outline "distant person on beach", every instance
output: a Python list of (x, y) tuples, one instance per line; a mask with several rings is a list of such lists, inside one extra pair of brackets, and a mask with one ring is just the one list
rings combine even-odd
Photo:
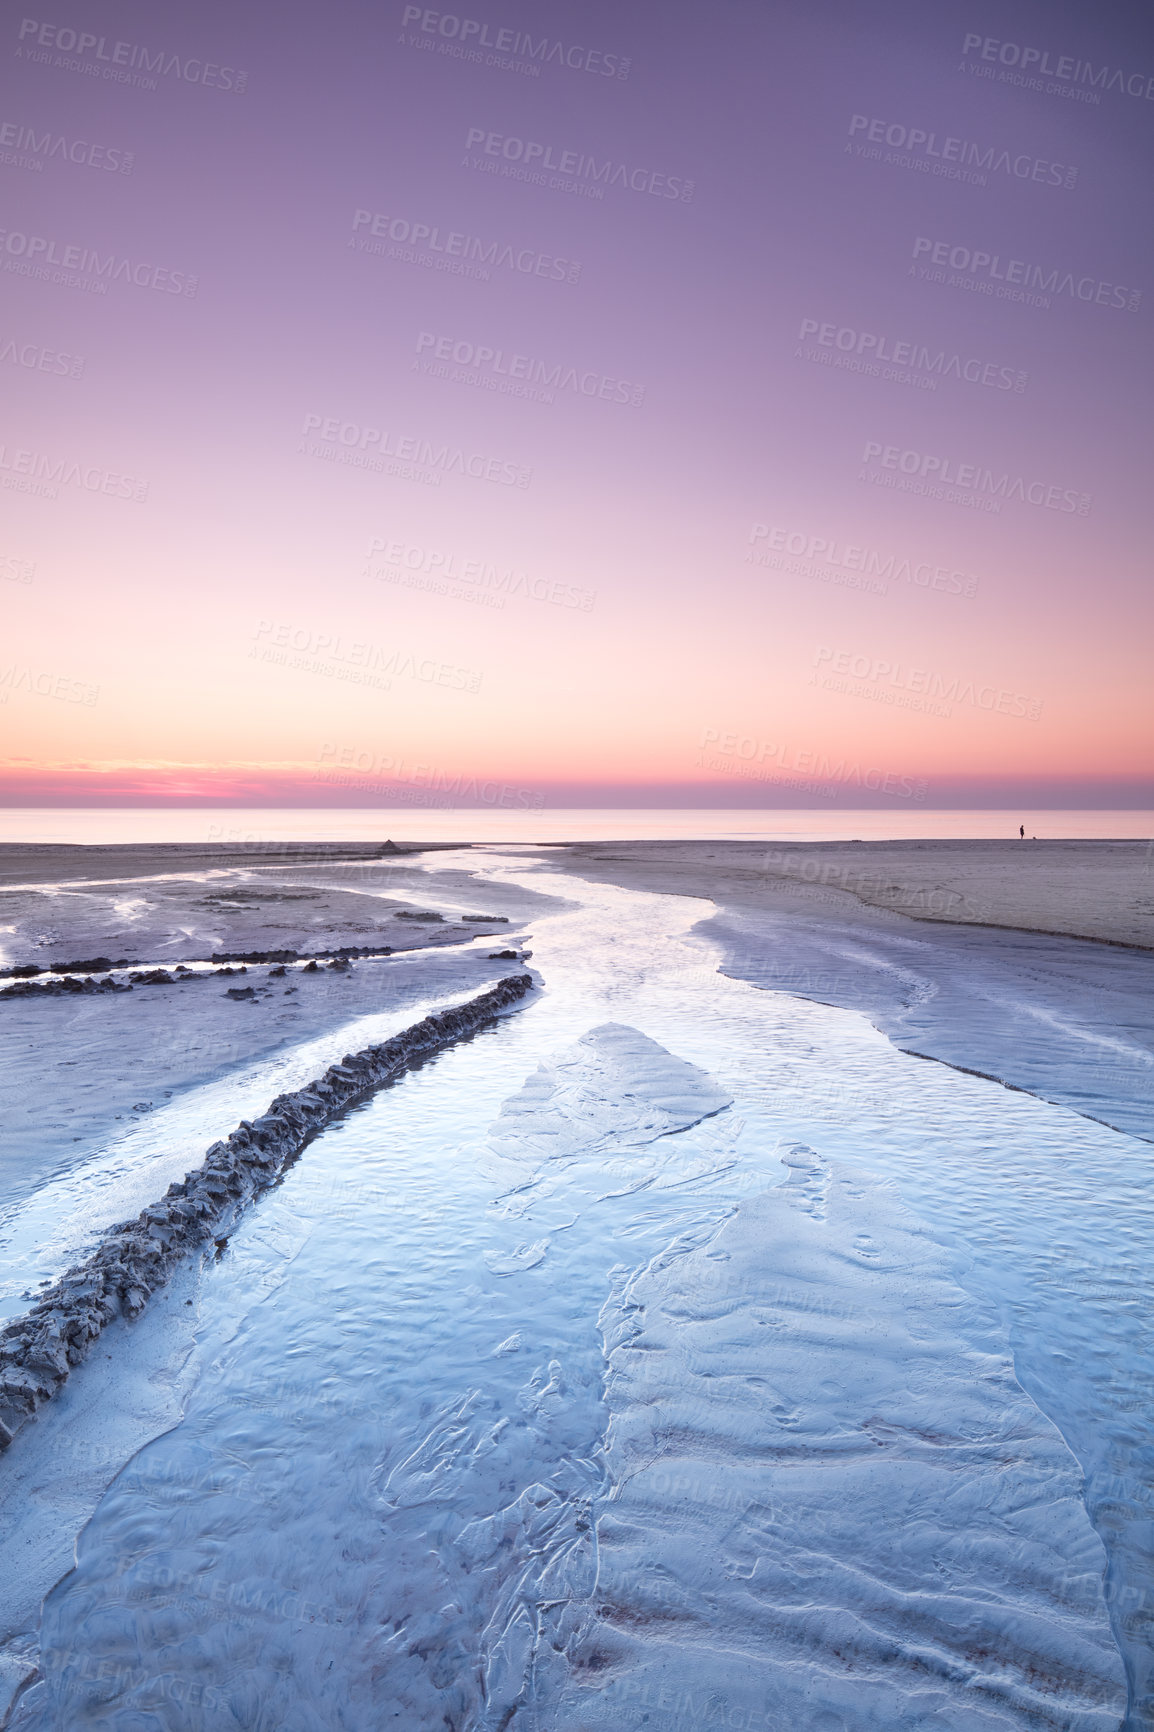
[(1020, 839), (1025, 839), (1025, 834), (1024, 825), (1020, 825)]

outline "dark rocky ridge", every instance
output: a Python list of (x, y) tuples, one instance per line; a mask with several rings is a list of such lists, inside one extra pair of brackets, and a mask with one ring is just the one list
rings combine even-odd
[(128, 974), (122, 982), (116, 982), (111, 975), (100, 978), (93, 976), (54, 975), (44, 980), (20, 980), (0, 990), (0, 998), (104, 992), (128, 992), (141, 985), (162, 985), (209, 980), (221, 976), (247, 972), (246, 968), (225, 967), (198, 973), (178, 964), (173, 973), (161, 967)]
[[(247, 972), (247, 964), (280, 963), (302, 961), (301, 952), (280, 950), (229, 954), (213, 953), (213, 967), (195, 971), (186, 964), (177, 964), (173, 972), (158, 967), (127, 974), (121, 983), (110, 977), (62, 975), (55, 971), (45, 979), (20, 978), (0, 989), (0, 998), (31, 997), (41, 995), (58, 996), (68, 993), (119, 992), (132, 990), (134, 985), (159, 985), (208, 980)], [(352, 959), (384, 959), (396, 954), (390, 947), (356, 947), (346, 946), (320, 953), (332, 959), (322, 965), (332, 969), (347, 969)], [(322, 964), (314, 957), (299, 972), (317, 972)], [(11, 978), (0, 970), (0, 979)], [(226, 962), (230, 966), (214, 966)]]
[[(326, 946), (304, 951), (288, 948), (241, 951), (213, 951), (208, 961), (212, 963), (290, 963), (310, 957), (331, 957), (357, 959), (386, 957), (395, 954), (394, 946), (379, 944)], [(44, 967), (28, 964), (0, 968), (0, 979), (27, 981), (39, 976), (55, 976), (92, 973), (113, 968), (149, 966), (138, 960), (123, 958), (112, 960), (100, 957), (71, 963), (54, 963)], [(494, 915), (469, 915), (459, 917), (461, 924), (509, 924), (509, 917)], [(445, 923), (444, 914), (403, 911), (394, 917), (420, 922)], [(158, 967), (154, 972), (158, 978), (164, 971)], [(188, 963), (181, 963), (177, 968), (188, 968)]]
[[(383, 944), (356, 946), (326, 946), (304, 951), (289, 949), (254, 950), (245, 952), (213, 952), (208, 960), (211, 964), (230, 963), (277, 963), (298, 961), (310, 956), (364, 959), (390, 956), (395, 953), (393, 947)], [(34, 977), (86, 974), (109, 968), (146, 968), (151, 966), (141, 961), (122, 958), (114, 962), (99, 958), (92, 961), (50, 965), (46, 968), (30, 965), (0, 969), (0, 978), (23, 982), (32, 981)], [(154, 981), (171, 981), (171, 976), (158, 964), (148, 978)], [(189, 971), (189, 962), (176, 964), (177, 970)], [(43, 981), (47, 987), (55, 984), (53, 977)], [(192, 959), (199, 963), (204, 959)], [(139, 980), (145, 976), (133, 976)]]
[(110, 1321), (139, 1316), (152, 1292), (164, 1284), (179, 1261), (190, 1252), (226, 1235), (247, 1203), (273, 1183), (309, 1140), (354, 1102), (396, 1078), (404, 1070), (457, 1039), (473, 1033), (532, 987), (531, 974), (510, 975), (463, 1005), (431, 1015), (387, 1041), (346, 1057), (304, 1088), (275, 1098), (265, 1115), (240, 1127), (208, 1149), (204, 1162), (134, 1220), (107, 1229), (96, 1250), (44, 1290), (31, 1310), (0, 1331), (0, 1449), (6, 1449), (16, 1431), (58, 1390)]
[(0, 978), (26, 979), (45, 974), (90, 973), (117, 967), (138, 966), (131, 959), (121, 958), (115, 960), (105, 957), (98, 957), (69, 963), (56, 963), (44, 966), (29, 964), (0, 968)]
[(21, 981), (0, 990), (0, 998), (43, 996), (59, 996), (67, 994), (86, 994), (131, 991), (133, 987), (126, 983), (117, 983), (109, 976), (99, 979), (93, 977), (77, 978), (67, 976), (43, 981)]
[(329, 957), (359, 959), (382, 957), (395, 954), (389, 945), (361, 946), (342, 946), (301, 952), (296, 950), (287, 949), (240, 952), (213, 952), (210, 959), (212, 963), (286, 963), (311, 958)]

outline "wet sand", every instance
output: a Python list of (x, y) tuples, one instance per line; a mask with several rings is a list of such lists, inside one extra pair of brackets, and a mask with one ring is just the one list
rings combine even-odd
[(792, 908), (823, 909), (851, 916), (856, 904), (917, 920), (1050, 933), (1154, 950), (1154, 847), (1144, 841), (1027, 841), (924, 841), (776, 844), (767, 848), (762, 842), (658, 841), (560, 844), (547, 854), (561, 871), (642, 890), (706, 897), (726, 908), (784, 911)]
[(1154, 1140), (1154, 873), (1148, 845), (1126, 841), (849, 843), (766, 847), (758, 842), (643, 842), (564, 845), (541, 851), (551, 879), (560, 886), (569, 874), (630, 889), (700, 898), (699, 937), (721, 946), (721, 971), (764, 989), (860, 1012), (901, 1049), (1003, 1082), (1147, 1140)]
[(495, 954), (519, 946), (530, 913), (556, 903), (507, 886), (478, 887), (463, 850), (434, 880), (417, 868), (423, 854), (381, 857), (379, 847), (261, 848), (0, 847), (0, 969), (38, 967), (35, 985), (66, 964), (103, 958), (162, 966), (208, 962), (213, 955), (292, 950), (302, 958), (330, 955), (341, 947), (389, 949), (394, 955), (309, 970), (300, 963), (251, 965), (227, 978), (218, 973), (112, 993), (0, 997), (0, 1038), (7, 1059), (0, 1073), (0, 1121), (6, 1129), (0, 1163), (0, 1206), (28, 1193), (49, 1174), (64, 1172), (127, 1125), (193, 1088), (331, 1032), (366, 1014), (407, 1010), (434, 998), (480, 990), (509, 970), (509, 958)]
[(407, 856), (458, 848), (460, 844), (444, 842), (391, 844), (270, 841), (220, 844), (208, 843), (116, 844), (0, 843), (0, 887), (18, 884), (146, 877), (157, 873), (209, 871), (244, 867), (311, 866), (337, 863), (397, 860)]

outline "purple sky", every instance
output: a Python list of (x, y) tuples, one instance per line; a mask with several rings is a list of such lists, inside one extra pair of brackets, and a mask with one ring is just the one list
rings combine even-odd
[(1150, 800), (1150, 372), (1154, 13), (1131, 6), (878, 4), (655, 6), (467, 0), (460, 11), (346, 4), (253, 12), (77, 2), (75, 10), (11, 17), (0, 44), (8, 68), (0, 144), (3, 381), (0, 712), (8, 742), (0, 796), (10, 805), (196, 800), (363, 806), (409, 785), (442, 785), (469, 805), (493, 780), (554, 804), (1144, 804)]

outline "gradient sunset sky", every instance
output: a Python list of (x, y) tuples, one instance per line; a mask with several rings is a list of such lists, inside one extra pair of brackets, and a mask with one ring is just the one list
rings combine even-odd
[(1150, 428), (1154, 14), (1135, 5), (719, 0), (711, 6), (464, 0), (458, 12), (392, 3), (238, 9), (70, 0), (65, 10), (9, 15), (0, 153), (3, 376), (0, 709), (4, 804), (371, 804), (423, 779), (461, 800), (590, 805), (987, 804), (1142, 806), (1151, 796)]

